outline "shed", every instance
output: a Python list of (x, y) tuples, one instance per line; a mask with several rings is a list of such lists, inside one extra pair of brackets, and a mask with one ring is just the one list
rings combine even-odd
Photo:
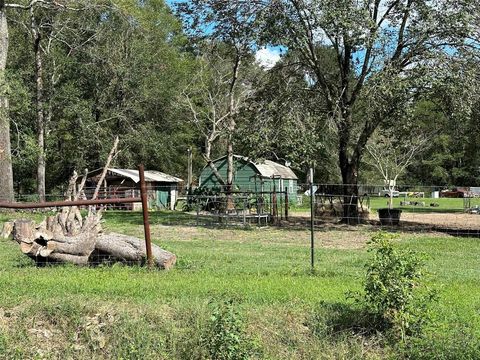
[[(179, 185), (183, 180), (174, 176), (159, 171), (147, 170), (144, 172), (148, 195), (149, 207), (152, 208), (169, 209), (173, 210), (178, 194)], [(124, 169), (108, 168), (106, 177), (102, 189), (105, 196), (114, 198), (119, 197), (139, 196), (139, 183), (140, 179), (138, 170), (130, 169)], [(98, 169), (88, 174), (89, 176), (87, 180), (88, 191), (93, 191), (101, 175), (103, 169)], [(133, 209), (138, 209), (140, 205), (134, 204)]]
[[(270, 160), (265, 160), (261, 162), (254, 162), (245, 157), (234, 155), (234, 176), (233, 183), (235, 191), (242, 191), (255, 193), (258, 192), (269, 192), (273, 191), (275, 186), (276, 191), (281, 192), (287, 188), (290, 202), (295, 203), (297, 199), (297, 186), (298, 178), (292, 170), (293, 169)], [(211, 189), (221, 189), (221, 185), (208, 164), (202, 171), (199, 180), (199, 187)], [(227, 168), (227, 155), (213, 161), (213, 162), (221, 176), (226, 180)]]

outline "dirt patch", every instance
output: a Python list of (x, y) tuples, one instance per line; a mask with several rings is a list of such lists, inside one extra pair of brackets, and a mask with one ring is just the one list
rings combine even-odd
[[(265, 228), (231, 229), (194, 227), (184, 226), (166, 226), (156, 225), (152, 227), (152, 237), (160, 241), (164, 240), (181, 241), (209, 241), (209, 240), (234, 242), (240, 243), (249, 242), (258, 242), (268, 244), (275, 243), (284, 246), (310, 246), (310, 232), (307, 228), (299, 229), (292, 229), (272, 226)], [(315, 242), (317, 247), (344, 249), (356, 249), (363, 248), (368, 240), (371, 236), (371, 231), (366, 227), (358, 226), (360, 227), (346, 227), (342, 229), (338, 228), (332, 232), (330, 228), (316, 229), (315, 234)]]
[(401, 222), (418, 223), (428, 225), (432, 225), (436, 227), (456, 229), (480, 230), (480, 215), (476, 214), (452, 213), (402, 213), (401, 218)]
[[(480, 215), (476, 214), (458, 213), (419, 213), (402, 212), (400, 224), (396, 229), (411, 231), (417, 230), (421, 232), (448, 229), (462, 231), (460, 230), (480, 231)], [(295, 213), (290, 218), (288, 222), (288, 226), (309, 226), (310, 218), (310, 212)], [(338, 223), (339, 219), (335, 220), (329, 219), (322, 219), (317, 217), (315, 220), (315, 226), (325, 227), (329, 229), (342, 229), (345, 225)], [(378, 216), (376, 213), (371, 213), (367, 223), (362, 226), (368, 226), (372, 230), (379, 227)]]

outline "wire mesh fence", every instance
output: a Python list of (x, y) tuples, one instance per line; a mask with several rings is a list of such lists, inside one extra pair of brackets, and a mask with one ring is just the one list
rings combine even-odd
[[(188, 192), (183, 188), (175, 186), (147, 186), (147, 197), (153, 223), (168, 225), (211, 226), (265, 226), (269, 225), (307, 227), (312, 216), (316, 228), (326, 225), (339, 224), (365, 224), (373, 226), (412, 229), (416, 228), (420, 231), (448, 231), (459, 234), (471, 234), (480, 232), (480, 188), (457, 188), (445, 190), (438, 186), (406, 186), (389, 189), (382, 185), (360, 184), (355, 195), (344, 195), (344, 184), (313, 184), (313, 198), (310, 193), (310, 184), (301, 184), (295, 197), (282, 190), (264, 192), (240, 191), (225, 192), (208, 189), (199, 189)], [(137, 188), (117, 186), (103, 189), (99, 192), (98, 199), (119, 199), (139, 196), (141, 192)], [(98, 205), (106, 211), (141, 211), (141, 203), (125, 204)], [(20, 202), (37, 200), (35, 195), (20, 195), (15, 199)], [(60, 194), (47, 194), (46, 201), (60, 200), (64, 197)], [(94, 189), (87, 188), (83, 196), (89, 199)], [(313, 212), (309, 209), (313, 201)]]
[[(344, 185), (326, 184), (305, 184), (299, 186), (297, 194), (293, 199), (288, 191), (253, 192), (245, 191), (220, 192), (209, 189), (200, 189), (188, 192), (181, 188), (171, 186), (159, 187), (149, 187), (147, 193), (150, 223), (158, 232), (164, 226), (170, 226), (180, 237), (181, 231), (189, 231), (184, 227), (239, 228), (272, 226), (287, 230), (310, 230), (312, 242), (316, 232), (328, 230), (384, 230), (417, 233), (442, 233), (457, 236), (480, 237), (480, 193), (475, 188), (443, 190), (437, 187), (386, 189), (382, 186), (364, 185), (359, 186), (356, 195), (344, 195)], [(97, 210), (102, 209), (107, 222), (107, 231), (111, 230), (120, 232), (123, 226), (131, 230), (128, 225), (144, 225), (141, 202), (122, 204), (121, 199), (140, 197), (140, 189), (125, 186), (101, 190), (98, 197), (102, 199), (120, 199), (119, 204), (95, 205)], [(109, 264), (120, 260), (98, 250), (91, 252), (88, 261), (89, 265)], [(145, 265), (143, 234), (140, 228), (133, 228), (139, 230), (133, 235), (142, 241), (138, 245), (139, 257), (135, 260), (123, 260), (126, 265)], [(38, 213), (35, 219), (39, 222), (48, 217), (62, 212), (61, 208), (51, 208), (30, 210)], [(20, 202), (37, 200), (34, 195), (21, 195), (15, 199)], [(64, 198), (61, 194), (48, 194), (45, 201), (58, 201)], [(87, 189), (81, 197), (90, 198), (91, 189)], [(79, 207), (80, 212), (85, 215), (87, 207)]]
[[(304, 201), (313, 201), (313, 216), (316, 226), (335, 223), (355, 224), (359, 223), (366, 224), (376, 227), (386, 227), (390, 229), (412, 231), (439, 231), (461, 236), (478, 236), (480, 232), (480, 188), (454, 188), (446, 190), (436, 186), (407, 186), (390, 189), (380, 185), (359, 185), (357, 195), (343, 195), (345, 185), (327, 184), (316, 184), (312, 186), (314, 195), (312, 199), (308, 190), (303, 192)], [(310, 216), (308, 208), (304, 206), (304, 216)], [(301, 215), (298, 210), (295, 215)]]

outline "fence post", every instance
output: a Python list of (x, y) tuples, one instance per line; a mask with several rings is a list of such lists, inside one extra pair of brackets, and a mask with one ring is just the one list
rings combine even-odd
[(313, 182), (313, 168), (310, 168), (310, 208), (311, 214), (310, 213), (311, 218), (310, 220), (311, 242), (311, 268), (313, 271), (314, 267), (314, 194), (313, 187), (314, 189)]
[(272, 204), (272, 208), (273, 222), (276, 223), (278, 213), (277, 212), (277, 199), (276, 188), (275, 177), (273, 176), (273, 185)]
[(144, 170), (144, 166), (142, 163), (139, 167), (140, 187), (143, 215), (144, 229), (146, 249), (147, 261), (148, 266), (150, 269), (153, 265), (152, 248), (151, 244), (150, 231), (149, 221), (148, 206), (147, 192), (145, 180)]
[(196, 225), (198, 228), (199, 224), (199, 220), (200, 206), (200, 196), (197, 197), (197, 201), (196, 218)]
[(248, 199), (244, 198), (243, 215), (243, 225), (246, 226), (246, 218), (247, 204), (247, 200)]
[(289, 212), (289, 202), (288, 187), (285, 187), (285, 220), (289, 221), (288, 220)]

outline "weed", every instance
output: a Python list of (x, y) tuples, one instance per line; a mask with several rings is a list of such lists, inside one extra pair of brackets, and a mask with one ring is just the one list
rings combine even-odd
[(202, 341), (208, 352), (210, 359), (217, 360), (240, 360), (249, 359), (252, 354), (254, 349), (253, 344), (246, 334), (244, 329), (245, 327), (244, 322), (234, 304), (233, 300), (226, 300), (223, 302), (216, 304), (209, 320), (206, 331), (202, 337)]

